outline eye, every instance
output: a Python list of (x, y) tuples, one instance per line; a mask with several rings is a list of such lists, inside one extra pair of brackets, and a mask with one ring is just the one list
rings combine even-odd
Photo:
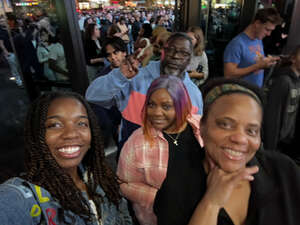
[(89, 123), (86, 121), (79, 121), (78, 124), (78, 126), (83, 127), (89, 127)]
[(154, 106), (155, 106), (153, 102), (148, 102), (147, 107), (150, 108), (154, 108)]
[(162, 105), (162, 108), (167, 111), (168, 110), (170, 110), (173, 106), (169, 104), (166, 104)]
[(50, 129), (53, 128), (51, 129), (56, 128), (60, 128), (64, 126), (60, 123), (58, 122), (52, 122), (47, 124), (46, 125), (46, 129)]
[(220, 128), (225, 129), (231, 129), (232, 128), (232, 124), (228, 121), (217, 121), (217, 124)]
[(247, 134), (254, 137), (258, 136), (259, 132), (259, 129), (257, 128), (251, 128), (247, 129)]

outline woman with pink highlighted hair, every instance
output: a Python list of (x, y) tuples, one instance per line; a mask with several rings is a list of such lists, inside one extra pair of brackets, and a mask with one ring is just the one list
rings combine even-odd
[(123, 183), (121, 185), (121, 191), (124, 196), (131, 201), (136, 217), (141, 225), (153, 225), (157, 224), (156, 216), (153, 211), (154, 200), (157, 192), (163, 182), (169, 179), (169, 177), (176, 176), (183, 181), (187, 179), (198, 181), (197, 177), (199, 172), (199, 163), (204, 155), (200, 150), (202, 143), (199, 124), (200, 120), (200, 115), (191, 115), (191, 101), (187, 91), (182, 81), (178, 78), (174, 76), (161, 76), (152, 82), (148, 90), (142, 114), (143, 118), (143, 126), (134, 132), (125, 144), (121, 152), (117, 172), (117, 174)]

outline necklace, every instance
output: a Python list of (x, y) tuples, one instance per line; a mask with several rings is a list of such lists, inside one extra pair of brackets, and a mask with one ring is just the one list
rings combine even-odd
[(174, 138), (170, 135), (166, 133), (165, 134), (173, 140), (173, 145), (174, 143), (177, 147), (178, 145), (178, 139), (181, 133), (181, 132), (177, 134), (176, 138)]

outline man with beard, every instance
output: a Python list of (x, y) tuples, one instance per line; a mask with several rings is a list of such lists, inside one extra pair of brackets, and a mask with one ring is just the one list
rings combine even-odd
[(121, 148), (132, 132), (142, 124), (141, 113), (145, 99), (147, 90), (153, 80), (162, 75), (173, 75), (182, 79), (190, 96), (193, 107), (192, 113), (202, 114), (202, 96), (200, 91), (196, 85), (191, 81), (186, 71), (185, 70), (190, 61), (193, 48), (191, 39), (184, 33), (174, 33), (168, 40), (164, 48), (163, 56), (161, 61), (150, 62), (146, 67), (138, 68), (139, 62), (135, 55), (126, 58), (120, 68), (112, 71), (107, 75), (98, 78), (91, 83), (86, 92), (86, 98), (89, 102), (100, 105), (105, 108), (109, 108), (115, 105), (122, 114), (121, 129), (119, 148)]

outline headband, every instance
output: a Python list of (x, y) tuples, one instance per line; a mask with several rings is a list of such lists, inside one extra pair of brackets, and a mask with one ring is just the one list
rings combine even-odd
[(262, 104), (262, 103), (258, 96), (252, 91), (249, 89), (237, 84), (227, 83), (228, 84), (223, 84), (215, 87), (211, 90), (209, 91), (204, 100), (204, 105), (208, 106), (208, 105), (212, 104), (215, 100), (223, 95), (236, 92), (244, 93), (249, 95), (255, 99), (261, 106)]

